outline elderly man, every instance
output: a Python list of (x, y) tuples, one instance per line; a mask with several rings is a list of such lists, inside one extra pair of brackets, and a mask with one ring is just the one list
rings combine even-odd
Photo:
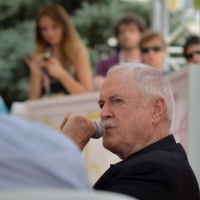
[[(170, 129), (172, 121), (173, 103), (173, 94), (169, 83), (157, 69), (142, 64), (132, 63), (122, 64), (110, 69), (101, 91), (99, 103), (101, 110), (101, 122), (105, 125), (106, 129), (103, 139), (103, 146), (110, 151), (120, 157), (122, 161), (110, 167), (94, 185), (94, 189), (112, 191), (126, 194), (140, 199), (157, 200), (171, 199), (176, 200), (199, 200), (200, 198), (198, 183), (192, 170), (188, 162), (186, 154), (181, 144), (176, 143), (174, 137), (170, 133)], [(78, 145), (82, 150), (96, 129), (92, 122), (81, 116), (71, 114), (66, 116), (61, 126), (62, 132), (71, 137)]]

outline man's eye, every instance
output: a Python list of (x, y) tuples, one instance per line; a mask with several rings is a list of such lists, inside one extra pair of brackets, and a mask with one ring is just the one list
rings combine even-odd
[(104, 104), (99, 104), (99, 106), (102, 110)]
[(115, 99), (114, 101), (115, 103), (119, 103), (123, 101), (120, 99)]

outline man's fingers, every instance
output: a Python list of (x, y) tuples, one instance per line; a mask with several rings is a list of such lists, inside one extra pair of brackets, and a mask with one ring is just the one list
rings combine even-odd
[(61, 131), (67, 121), (68, 119), (68, 117), (66, 115), (62, 122), (60, 126), (60, 129)]
[(60, 128), (61, 131), (62, 129), (66, 123), (70, 115), (70, 113), (66, 115), (61, 123)]
[(96, 126), (89, 120), (84, 116), (79, 115), (75, 114), (69, 114), (67, 115), (66, 115), (62, 122), (60, 126), (61, 130), (62, 133), (67, 136), (74, 140), (76, 143), (80, 148), (82, 150), (88, 142), (94, 133), (96, 129)]

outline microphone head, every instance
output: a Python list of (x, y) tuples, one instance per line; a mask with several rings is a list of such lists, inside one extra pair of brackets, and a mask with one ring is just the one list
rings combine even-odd
[(103, 136), (103, 135), (105, 131), (105, 127), (101, 122), (97, 121), (93, 121), (93, 122), (95, 125), (97, 129), (96, 130), (93, 136), (91, 137), (94, 139), (98, 139)]

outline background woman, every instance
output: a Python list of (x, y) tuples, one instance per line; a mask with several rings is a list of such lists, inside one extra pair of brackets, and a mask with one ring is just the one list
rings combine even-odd
[[(36, 99), (40, 97), (44, 94), (48, 95), (61, 93), (66, 94), (71, 94), (91, 92), (92, 90), (92, 80), (90, 64), (88, 56), (87, 51), (80, 38), (77, 32), (71, 22), (68, 15), (63, 7), (57, 4), (53, 4), (43, 7), (39, 13), (36, 20), (36, 49), (35, 53), (31, 56), (24, 59), (30, 69), (30, 80), (29, 99)], [(46, 59), (42, 59), (42, 58), (46, 56)]]
[(168, 73), (166, 72), (164, 72), (164, 60), (167, 52), (166, 47), (167, 49), (167, 45), (163, 37), (158, 33), (152, 30), (147, 30), (143, 35), (140, 41), (139, 45), (141, 53), (141, 58), (144, 63), (156, 68), (164, 74)]

